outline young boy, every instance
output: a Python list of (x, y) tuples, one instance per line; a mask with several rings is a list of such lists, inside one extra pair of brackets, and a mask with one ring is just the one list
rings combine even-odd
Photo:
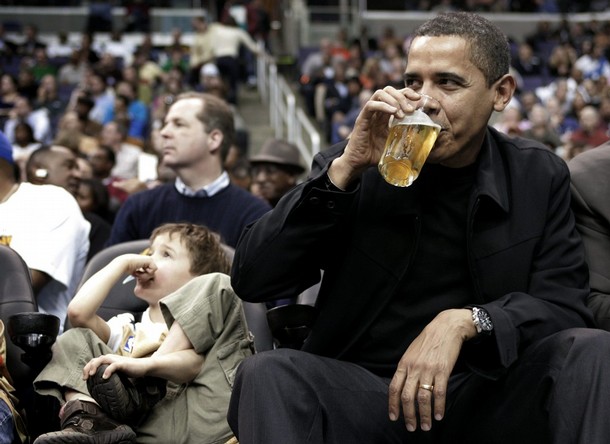
[[(239, 300), (231, 288), (228, 274), (230, 265), (216, 235), (204, 227), (187, 223), (162, 225), (152, 233), (149, 255), (128, 254), (117, 257), (84, 284), (69, 305), (68, 315), (73, 328), (60, 335), (53, 349), (53, 358), (33, 383), (38, 393), (57, 397), (62, 405), (60, 412), (61, 431), (41, 435), (34, 443), (124, 443), (137, 442), (206, 443), (225, 443), (232, 435), (225, 418), (235, 371), (243, 359), (251, 354), (253, 347)], [(141, 321), (134, 324), (132, 314), (121, 314), (106, 322), (96, 314), (110, 289), (126, 272), (136, 278), (135, 295), (149, 303)]]

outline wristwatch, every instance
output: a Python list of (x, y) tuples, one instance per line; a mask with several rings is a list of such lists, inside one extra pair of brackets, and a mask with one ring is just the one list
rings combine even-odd
[(493, 323), (487, 311), (481, 308), (477, 307), (472, 307), (472, 317), (477, 333), (480, 334), (490, 335), (493, 330)]

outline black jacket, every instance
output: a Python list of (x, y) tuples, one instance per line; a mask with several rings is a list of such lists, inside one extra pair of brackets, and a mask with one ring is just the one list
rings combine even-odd
[[(386, 184), (374, 167), (367, 170), (354, 190), (346, 192), (331, 191), (324, 183), (328, 163), (340, 154), (345, 143), (315, 156), (311, 179), (293, 190), (269, 213), (244, 232), (238, 246), (233, 267), (232, 282), (237, 294), (246, 301), (260, 301), (294, 296), (317, 281), (323, 268), (324, 277), (317, 303), (319, 315), (303, 350), (340, 359), (365, 330), (375, 314), (391, 296), (408, 268), (418, 233), (418, 210), (422, 197), (417, 181), (409, 188), (399, 188)], [(469, 267), (476, 292), (471, 304), (485, 307), (494, 322), (494, 340), (465, 347), (473, 365), (490, 370), (505, 368), (515, 361), (524, 347), (559, 330), (593, 325), (591, 315), (584, 302), (588, 292), (588, 276), (581, 240), (576, 231), (570, 205), (570, 179), (566, 164), (542, 145), (525, 139), (511, 139), (490, 128), (479, 156), (474, 189), (470, 200), (468, 226), (468, 247)], [(482, 347), (493, 347), (495, 354), (475, 352)]]

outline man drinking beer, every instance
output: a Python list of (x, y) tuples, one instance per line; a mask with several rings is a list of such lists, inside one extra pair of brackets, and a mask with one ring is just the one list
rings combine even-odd
[[(316, 304), (319, 314), (301, 351), (280, 349), (247, 358), (239, 368), (228, 419), (241, 444), (262, 443), (552, 443), (605, 442), (610, 435), (610, 423), (599, 416), (610, 410), (610, 333), (588, 328), (594, 324), (584, 301), (589, 292), (583, 250), (570, 208), (568, 171), (564, 162), (539, 143), (521, 138), (510, 139), (487, 126), (492, 111), (503, 111), (513, 96), (516, 82), (509, 73), (510, 53), (506, 38), (496, 26), (476, 14), (450, 12), (431, 19), (416, 30), (409, 49), (403, 90), (389, 87), (376, 91), (361, 111), (349, 140), (316, 156), (310, 176), (240, 237), (231, 281), (239, 297), (252, 302), (292, 297), (324, 277)], [(384, 181), (377, 168), (387, 138), (389, 118), (400, 119), (414, 111), (414, 104), (424, 93), (440, 103), (429, 115), (441, 129), (418, 178), (409, 187), (398, 187)]]

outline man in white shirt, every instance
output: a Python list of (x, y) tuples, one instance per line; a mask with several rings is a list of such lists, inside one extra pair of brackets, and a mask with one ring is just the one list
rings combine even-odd
[(59, 31), (56, 36), (56, 38), (51, 41), (47, 47), (46, 51), (49, 58), (64, 57), (69, 57), (72, 53), (74, 46), (69, 43), (68, 39), (68, 35), (66, 31)]
[(193, 36), (193, 40), (190, 47), (189, 60), (190, 73), (189, 74), (189, 80), (191, 84), (197, 84), (200, 68), (206, 63), (213, 61), (214, 57), (213, 48), (214, 41), (212, 39), (211, 33), (208, 32), (208, 27), (207, 18), (200, 16), (192, 18)]
[(90, 224), (84, 218), (74, 197), (64, 189), (53, 185), (35, 185), (28, 183), (18, 183), (15, 177), (11, 146), (4, 134), (0, 132), (0, 243), (9, 246), (19, 253), (30, 269), (33, 289), (36, 295), (39, 311), (56, 315), (60, 320), (60, 332), (62, 331), (68, 305), (81, 279), (89, 248), (89, 238)]
[(240, 80), (240, 50), (243, 46), (252, 54), (259, 55), (260, 51), (256, 43), (248, 33), (237, 25), (232, 17), (228, 17), (223, 23), (214, 23), (209, 26), (209, 33), (213, 42), (213, 53), (215, 62), (228, 87), (227, 102), (237, 105), (237, 94), (238, 84)]

